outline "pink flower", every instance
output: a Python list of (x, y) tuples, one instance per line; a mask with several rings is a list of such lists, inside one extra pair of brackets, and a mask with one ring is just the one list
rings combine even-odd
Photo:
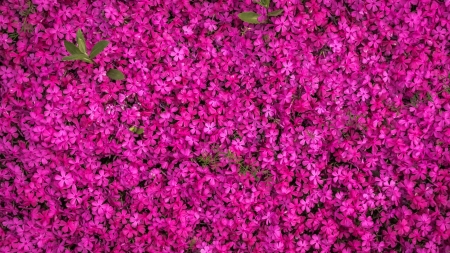
[(13, 40), (9, 38), (7, 34), (4, 34), (0, 35), (0, 44), (5, 50), (9, 49), (9, 45), (12, 41)]
[(67, 196), (70, 201), (71, 205), (75, 206), (81, 204), (82, 202), (82, 194), (79, 192), (78, 191), (75, 185), (72, 184), (71, 191)]
[(320, 171), (314, 170), (311, 171), (311, 177), (310, 175), (309, 180), (313, 182), (313, 184), (322, 184), (322, 180), (320, 178)]
[(321, 246), (320, 237), (316, 235), (313, 235), (311, 241), (310, 240), (310, 245), (315, 249), (317, 250), (320, 249)]
[(441, 218), (440, 216), (436, 223), (439, 228), (443, 231), (447, 231), (450, 230), (450, 217), (445, 217), (445, 218), (441, 216)]
[(215, 123), (213, 122), (209, 123), (205, 123), (204, 132), (208, 134), (211, 134), (215, 129)]
[(59, 181), (58, 184), (61, 188), (66, 188), (70, 187), (73, 183), (74, 181), (72, 177), (71, 173), (67, 173), (65, 171), (61, 171), (61, 174), (55, 176), (55, 180)]
[(396, 228), (398, 232), (399, 235), (403, 235), (409, 232), (410, 228), (407, 221), (404, 219), (400, 220), (396, 225)]
[(181, 49), (175, 47), (173, 50), (173, 52), (169, 55), (173, 56), (175, 61), (180, 61), (184, 59), (184, 51), (185, 50)]
[(362, 101), (366, 101), (369, 97), (368, 92), (365, 88), (361, 88), (358, 93), (357, 96), (361, 98)]
[(368, 217), (362, 216), (361, 218), (360, 216), (361, 226), (364, 228), (371, 228), (373, 225), (374, 224), (372, 220), (372, 217)]

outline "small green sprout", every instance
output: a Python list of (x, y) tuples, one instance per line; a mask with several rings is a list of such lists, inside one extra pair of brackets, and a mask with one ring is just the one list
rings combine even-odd
[[(237, 15), (243, 21), (247, 23), (254, 24), (267, 23), (267, 20), (263, 22), (259, 22), (258, 19), (261, 15), (257, 13), (253, 12), (243, 12)], [(276, 10), (271, 12), (268, 11), (270, 3), (270, 0), (260, 0), (262, 1), (256, 3), (266, 8), (266, 13), (268, 17), (275, 17), (280, 15), (283, 13), (283, 9)]]
[[(65, 49), (72, 55), (67, 56), (62, 59), (64, 61), (69, 61), (80, 60), (84, 62), (92, 64), (95, 63), (93, 59), (105, 49), (108, 45), (110, 41), (102, 40), (96, 43), (89, 54), (88, 54), (86, 46), (86, 41), (82, 32), (79, 28), (76, 34), (76, 40), (78, 47), (74, 44), (66, 40), (64, 41)], [(125, 78), (123, 73), (116, 69), (112, 69), (107, 72), (108, 77), (114, 80), (122, 80)]]
[(131, 126), (133, 127), (129, 128), (130, 131), (139, 135), (140, 135), (144, 133), (144, 129), (142, 128), (138, 128), (135, 126)]

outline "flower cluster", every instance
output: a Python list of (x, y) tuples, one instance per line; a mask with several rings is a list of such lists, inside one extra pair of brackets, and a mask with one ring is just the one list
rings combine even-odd
[[(127, 0), (72, 1), (64, 0), (3, 0), (0, 8), (0, 252), (412, 252), (450, 252), (450, 79), (450, 0), (305, 0), (273, 0), (269, 11), (284, 9), (283, 13), (266, 24), (245, 24), (236, 15), (246, 10), (262, 8), (251, 1)], [(63, 40), (74, 42), (76, 29), (81, 29), (89, 41), (109, 40), (111, 44), (95, 59), (98, 65), (60, 61), (66, 55)], [(120, 68), (126, 77), (124, 81), (113, 81), (106, 77), (106, 69)]]

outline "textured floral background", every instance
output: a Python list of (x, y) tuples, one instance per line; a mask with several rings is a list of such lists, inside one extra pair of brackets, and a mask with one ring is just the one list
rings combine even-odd
[[(269, 10), (284, 9), (283, 14), (262, 25), (245, 24), (236, 16), (243, 11), (264, 12), (264, 8), (250, 1), (211, 1), (166, 0), (110, 1), (2, 0), (0, 6), (0, 252), (398, 252), (449, 252), (450, 238), (450, 79), (450, 0), (432, 0), (303, 0), (274, 0)], [(99, 40), (109, 40), (110, 44), (95, 60), (100, 65), (60, 61), (66, 54), (64, 39), (74, 42), (77, 28), (84, 32), (89, 49)], [(105, 74), (110, 67), (120, 69), (127, 78), (122, 81), (111, 81)], [(142, 130), (141, 135), (129, 130), (134, 127)]]

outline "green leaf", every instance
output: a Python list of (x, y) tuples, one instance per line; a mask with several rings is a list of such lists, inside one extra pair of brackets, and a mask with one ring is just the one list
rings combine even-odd
[(280, 10), (273, 11), (268, 13), (268, 16), (273, 17), (278, 16), (282, 14), (284, 10), (282, 9), (278, 9)]
[(139, 128), (139, 129), (135, 126), (131, 126), (133, 127), (129, 128), (130, 131), (139, 135), (143, 134), (144, 133), (144, 129), (143, 128)]
[(257, 4), (261, 6), (266, 8), (266, 6), (261, 2), (256, 2)]
[(139, 128), (135, 133), (139, 135), (143, 134), (144, 133), (144, 129), (143, 128)]
[(66, 40), (65, 39), (64, 44), (66, 49), (69, 53), (73, 55), (74, 54), (82, 54), (80, 50), (72, 43)]
[(270, 0), (261, 0), (261, 5), (265, 7), (266, 8), (268, 8), (270, 4)]
[(92, 60), (86, 57), (87, 58), (81, 59), (81, 61), (92, 64), (93, 63), (94, 63)]
[(125, 78), (123, 73), (120, 71), (116, 69), (112, 69), (107, 72), (107, 76), (113, 80), (123, 80)]
[(102, 41), (97, 42), (94, 46), (89, 56), (89, 58), (93, 59), (96, 56), (101, 52), (108, 46), (109, 42), (109, 41), (102, 40)]
[(258, 18), (260, 15), (254, 12), (243, 12), (239, 14), (238, 15), (238, 16), (242, 21), (253, 24), (259, 24)]
[(76, 36), (77, 44), (78, 42), (78, 47), (79, 49), (82, 53), (87, 55), (86, 50), (86, 45), (84, 36), (81, 30), (82, 29), (78, 29)]
[(74, 55), (67, 56), (62, 59), (62, 60), (66, 61), (81, 60), (85, 62), (92, 63), (93, 63), (86, 55), (82, 54), (72, 54)]

